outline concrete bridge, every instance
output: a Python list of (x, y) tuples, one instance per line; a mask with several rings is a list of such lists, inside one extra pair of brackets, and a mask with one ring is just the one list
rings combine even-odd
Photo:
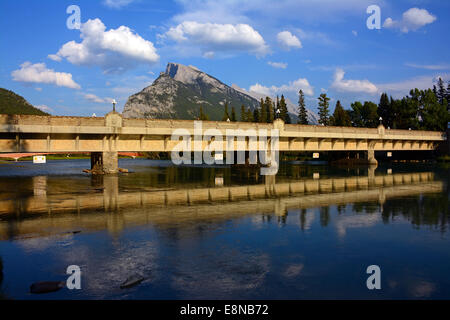
[(435, 179), (434, 174), (430, 172), (384, 175), (372, 175), (369, 171), (369, 176), (358, 176), (342, 178), (312, 179), (276, 183), (273, 176), (265, 177), (265, 183), (252, 185), (204, 188), (186, 188), (166, 190), (144, 190), (136, 192), (119, 192), (119, 178), (115, 176), (104, 176), (101, 183), (103, 191), (69, 194), (47, 192), (47, 177), (33, 177), (34, 194), (26, 197), (16, 198), (6, 197), (0, 200), (0, 240), (46, 236), (76, 230), (91, 231), (106, 230), (115, 234), (130, 226), (143, 225), (151, 223), (163, 228), (179, 225), (190, 225), (189, 222), (198, 221), (218, 222), (255, 213), (274, 214), (283, 218), (288, 210), (303, 209), (325, 206), (373, 202), (377, 203), (382, 207), (387, 200), (400, 197), (415, 196), (431, 193), (441, 193), (445, 187), (443, 182)]
[[(180, 141), (171, 139), (173, 133), (178, 129), (182, 129), (193, 137), (196, 133), (195, 121), (185, 120), (128, 119), (115, 112), (110, 112), (104, 117), (69, 117), (14, 115), (0, 115), (0, 153), (73, 153), (78, 152), (91, 153), (91, 164), (93, 173), (114, 173), (118, 171), (118, 152), (171, 152)], [(388, 130), (381, 125), (377, 128), (332, 127), (286, 124), (278, 118), (273, 124), (254, 123), (203, 121), (200, 131), (202, 135), (211, 130), (219, 130), (225, 135), (227, 130), (234, 130), (231, 144), (224, 140), (222, 151), (248, 151), (266, 149), (272, 143), (269, 135), (266, 146), (260, 143), (253, 144), (250, 139), (261, 130), (279, 130), (278, 151), (307, 151), (311, 152), (332, 151), (365, 151), (368, 164), (377, 164), (374, 151), (427, 151), (436, 149), (446, 138), (446, 134), (442, 132), (403, 130)], [(202, 151), (211, 144), (211, 140), (198, 143), (193, 138), (190, 144), (192, 151)]]

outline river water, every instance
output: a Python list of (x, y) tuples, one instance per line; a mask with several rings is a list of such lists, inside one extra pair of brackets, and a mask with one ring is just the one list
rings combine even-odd
[[(377, 168), (341, 168), (329, 166), (325, 163), (285, 163), (275, 177), (260, 176), (256, 170), (225, 167), (175, 167), (166, 161), (120, 159), (120, 167), (129, 169), (132, 173), (115, 176), (94, 177), (80, 172), (90, 165), (89, 160), (61, 160), (38, 165), (29, 162), (0, 163), (0, 257), (4, 272), (0, 276), (0, 297), (12, 299), (427, 299), (450, 299), (449, 169), (432, 164), (403, 164), (382, 165)], [(71, 265), (79, 266), (81, 273), (81, 290), (62, 289), (56, 292), (40, 295), (29, 294), (31, 284), (40, 281), (67, 281), (66, 269)], [(366, 269), (373, 264), (379, 266), (381, 289), (368, 290), (366, 282), (369, 276)], [(141, 283), (127, 290), (119, 287), (130, 277), (141, 279)]]

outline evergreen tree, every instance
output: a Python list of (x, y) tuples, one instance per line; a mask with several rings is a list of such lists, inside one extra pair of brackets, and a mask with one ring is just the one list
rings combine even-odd
[(325, 126), (328, 125), (329, 121), (329, 102), (330, 98), (327, 97), (326, 93), (322, 93), (318, 99), (319, 101), (319, 124), (321, 124)]
[(253, 112), (253, 122), (260, 122), (259, 112), (258, 108), (255, 108)]
[[(249, 107), (246, 112), (246, 118), (248, 122), (254, 122), (254, 114)], [(257, 112), (257, 109), (254, 110)]]
[(447, 111), (450, 112), (450, 82), (449, 80), (447, 87), (446, 95), (447, 103)]
[(248, 120), (247, 111), (246, 113), (245, 107), (243, 104), (241, 107), (241, 122), (247, 122)]
[(264, 123), (268, 122), (267, 121), (267, 110), (266, 105), (263, 99), (261, 97), (260, 105), (259, 118), (259, 122)]
[(330, 119), (330, 124), (334, 126), (351, 126), (351, 120), (349, 115), (347, 111), (344, 110), (342, 106), (340, 101), (338, 100), (332, 117)]
[[(440, 103), (439, 103), (438, 99), (432, 90), (428, 89), (429, 90), (421, 90), (420, 93), (421, 112), (420, 116), (422, 120), (420, 128), (425, 130), (438, 131), (446, 131), (448, 121), (450, 121), (450, 117), (445, 105)], [(446, 103), (446, 99), (444, 98), (444, 99)]]
[(234, 106), (231, 108), (231, 117), (230, 119), (232, 122), (236, 122), (237, 120), (236, 114)]
[(352, 109), (350, 112), (350, 116), (353, 126), (358, 127), (365, 127), (370, 128), (377, 127), (379, 123), (379, 119), (377, 111), (378, 107), (375, 103), (366, 101), (364, 104), (358, 101), (351, 104)]
[(199, 115), (198, 119), (204, 121), (209, 121), (209, 116), (203, 112), (203, 108), (204, 107), (200, 106)]
[(394, 117), (392, 108), (387, 94), (383, 93), (380, 98), (380, 101), (378, 107), (378, 116), (382, 118), (382, 122), (385, 127), (392, 127), (393, 121), (393, 117)]
[(298, 114), (298, 119), (299, 117), (298, 123), (300, 124), (307, 125), (308, 123), (307, 113), (306, 108), (304, 94), (302, 90), (300, 90), (299, 93), (299, 100), (298, 105), (299, 103)]
[(280, 117), (286, 124), (290, 124), (291, 122), (291, 120), (288, 112), (287, 105), (283, 94), (281, 97), (281, 99), (279, 102), (279, 106), (280, 114), (279, 112)]
[(228, 121), (229, 118), (231, 120), (229, 116), (228, 109), (228, 102), (225, 103), (224, 114), (222, 120), (223, 121)]
[(441, 104), (443, 104), (447, 94), (444, 82), (441, 77), (440, 79), (439, 77), (438, 83), (438, 87), (437, 94), (438, 102)]
[(273, 122), (275, 113), (274, 111), (275, 107), (274, 103), (270, 97), (266, 97), (264, 104), (265, 104), (266, 114), (266, 120), (265, 122), (269, 123)]

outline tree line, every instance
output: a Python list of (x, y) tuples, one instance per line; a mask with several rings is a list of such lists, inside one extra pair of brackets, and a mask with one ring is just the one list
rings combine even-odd
[[(345, 110), (339, 100), (336, 102), (336, 106), (333, 114), (329, 116), (329, 104), (330, 98), (324, 93), (318, 98), (319, 122), (321, 125), (361, 127), (377, 127), (381, 122), (386, 128), (399, 129), (445, 131), (450, 120), (450, 81), (445, 88), (445, 82), (440, 78), (437, 84), (432, 89), (420, 90), (416, 88), (411, 90), (408, 96), (398, 99), (388, 96), (387, 93), (382, 93), (379, 104), (368, 101), (364, 102), (356, 101), (351, 104), (351, 109)], [(299, 102), (299, 123), (303, 120), (300, 116), (304, 107)]]
[[(400, 99), (395, 99), (383, 93), (378, 104), (370, 101), (361, 102), (357, 100), (351, 104), (351, 108), (346, 110), (338, 99), (332, 116), (330, 114), (330, 99), (325, 92), (318, 97), (318, 106), (319, 124), (324, 126), (377, 127), (381, 122), (386, 128), (399, 129), (445, 131), (450, 120), (450, 81), (445, 88), (444, 82), (440, 77), (436, 85), (431, 89), (422, 90), (412, 89), (408, 95)], [(240, 112), (240, 122), (247, 122), (270, 123), (279, 118), (289, 125), (292, 120), (289, 114), (285, 97), (282, 95), (274, 101), (269, 97), (260, 100), (260, 105), (252, 111), (249, 107), (242, 105)], [(309, 122), (304, 93), (300, 89), (298, 105), (298, 124), (308, 125)], [(224, 112), (222, 121), (238, 121), (236, 110), (233, 106), (230, 113), (227, 101), (224, 106)], [(208, 115), (203, 112), (204, 108), (200, 107), (199, 120), (209, 120)]]

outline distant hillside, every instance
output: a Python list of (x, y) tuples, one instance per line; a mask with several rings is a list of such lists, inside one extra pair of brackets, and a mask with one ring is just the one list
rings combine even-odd
[(15, 114), (38, 115), (48, 115), (48, 114), (33, 106), (29, 103), (22, 97), (11, 91), (6, 89), (0, 88), (0, 114)]

